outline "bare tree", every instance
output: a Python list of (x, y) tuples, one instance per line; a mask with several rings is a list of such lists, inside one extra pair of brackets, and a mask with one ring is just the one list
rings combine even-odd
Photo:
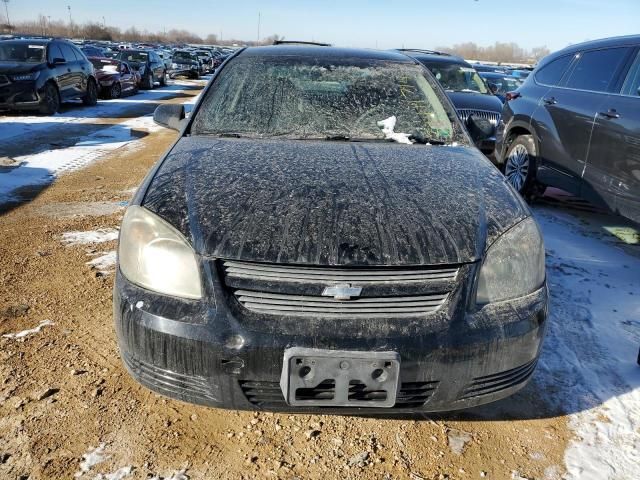
[(497, 42), (493, 45), (484, 47), (478, 45), (473, 42), (468, 42), (446, 47), (437, 47), (437, 50), (453, 53), (467, 59), (508, 63), (535, 63), (550, 52), (545, 46), (535, 47), (530, 50), (526, 50), (513, 42)]

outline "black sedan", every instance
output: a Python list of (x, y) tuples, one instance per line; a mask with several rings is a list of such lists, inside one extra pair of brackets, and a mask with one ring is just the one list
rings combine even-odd
[(126, 62), (133, 70), (139, 73), (142, 79), (141, 88), (149, 90), (154, 88), (156, 81), (162, 86), (166, 86), (167, 74), (167, 70), (163, 60), (159, 57), (157, 53), (151, 50), (145, 49), (127, 49), (121, 51), (117, 57), (118, 60)]
[(181, 105), (160, 105), (154, 116), (157, 122), (180, 130), (180, 139), (148, 175), (125, 214), (120, 233), (114, 300), (115, 325), (122, 358), (131, 375), (154, 391), (186, 401), (223, 408), (365, 413), (432, 411), (464, 408), (506, 397), (525, 385), (535, 368), (546, 324), (547, 304), (543, 245), (539, 229), (524, 201), (473, 144), (443, 91), (425, 69), (403, 54), (316, 46), (285, 45), (244, 49), (227, 61), (209, 84), (188, 120)]
[(98, 88), (92, 65), (83, 53), (70, 42), (61, 40), (17, 39), (0, 42), (0, 110), (32, 110), (48, 115), (55, 114), (64, 100), (81, 99), (85, 105), (96, 105), (98, 97)]

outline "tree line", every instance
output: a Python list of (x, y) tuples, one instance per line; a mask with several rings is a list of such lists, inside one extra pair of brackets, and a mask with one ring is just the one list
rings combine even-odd
[(437, 50), (458, 55), (466, 59), (511, 63), (535, 63), (552, 52), (545, 46), (536, 47), (529, 49), (525, 49), (513, 42), (505, 43), (501, 42), (497, 42), (493, 45), (484, 47), (480, 46), (473, 42), (467, 42), (447, 47), (436, 47)]
[(248, 45), (266, 45), (282, 38), (278, 35), (271, 35), (258, 41), (249, 41), (234, 39), (221, 39), (215, 34), (211, 33), (204, 37), (184, 29), (172, 29), (155, 32), (139, 29), (134, 26), (124, 29), (97, 22), (88, 22), (84, 23), (66, 22), (62, 20), (53, 20), (49, 17), (40, 14), (36, 20), (15, 22), (8, 26), (5, 18), (0, 17), (0, 33), (10, 33), (96, 40), (106, 41), (145, 43), (188, 44), (202, 44), (231, 45), (235, 44)]

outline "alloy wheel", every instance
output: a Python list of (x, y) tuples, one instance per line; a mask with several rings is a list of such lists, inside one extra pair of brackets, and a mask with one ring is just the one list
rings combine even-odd
[(522, 191), (528, 176), (530, 167), (530, 159), (528, 149), (523, 145), (516, 145), (510, 153), (506, 161), (505, 168), (505, 176), (507, 180), (518, 192)]

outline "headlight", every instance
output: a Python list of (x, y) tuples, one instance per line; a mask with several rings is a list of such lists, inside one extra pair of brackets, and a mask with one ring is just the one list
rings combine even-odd
[(171, 68), (176, 69), (178, 68), (178, 64), (174, 63), (172, 63), (171, 66)]
[(545, 278), (545, 254), (543, 242), (539, 228), (533, 218), (529, 217), (513, 227), (496, 240), (490, 247), (485, 257), (479, 276), (476, 299), (477, 304), (484, 304), (506, 300), (524, 296), (533, 292), (542, 286)]
[(118, 248), (119, 258), (119, 266), (124, 276), (133, 283), (159, 293), (186, 298), (197, 299), (202, 297), (200, 277), (195, 254), (189, 243), (176, 229), (154, 214), (139, 206), (130, 206), (126, 212), (122, 224)]
[(27, 74), (14, 75), (10, 78), (15, 81), (31, 81), (35, 80), (39, 77), (40, 71), (37, 71)]

